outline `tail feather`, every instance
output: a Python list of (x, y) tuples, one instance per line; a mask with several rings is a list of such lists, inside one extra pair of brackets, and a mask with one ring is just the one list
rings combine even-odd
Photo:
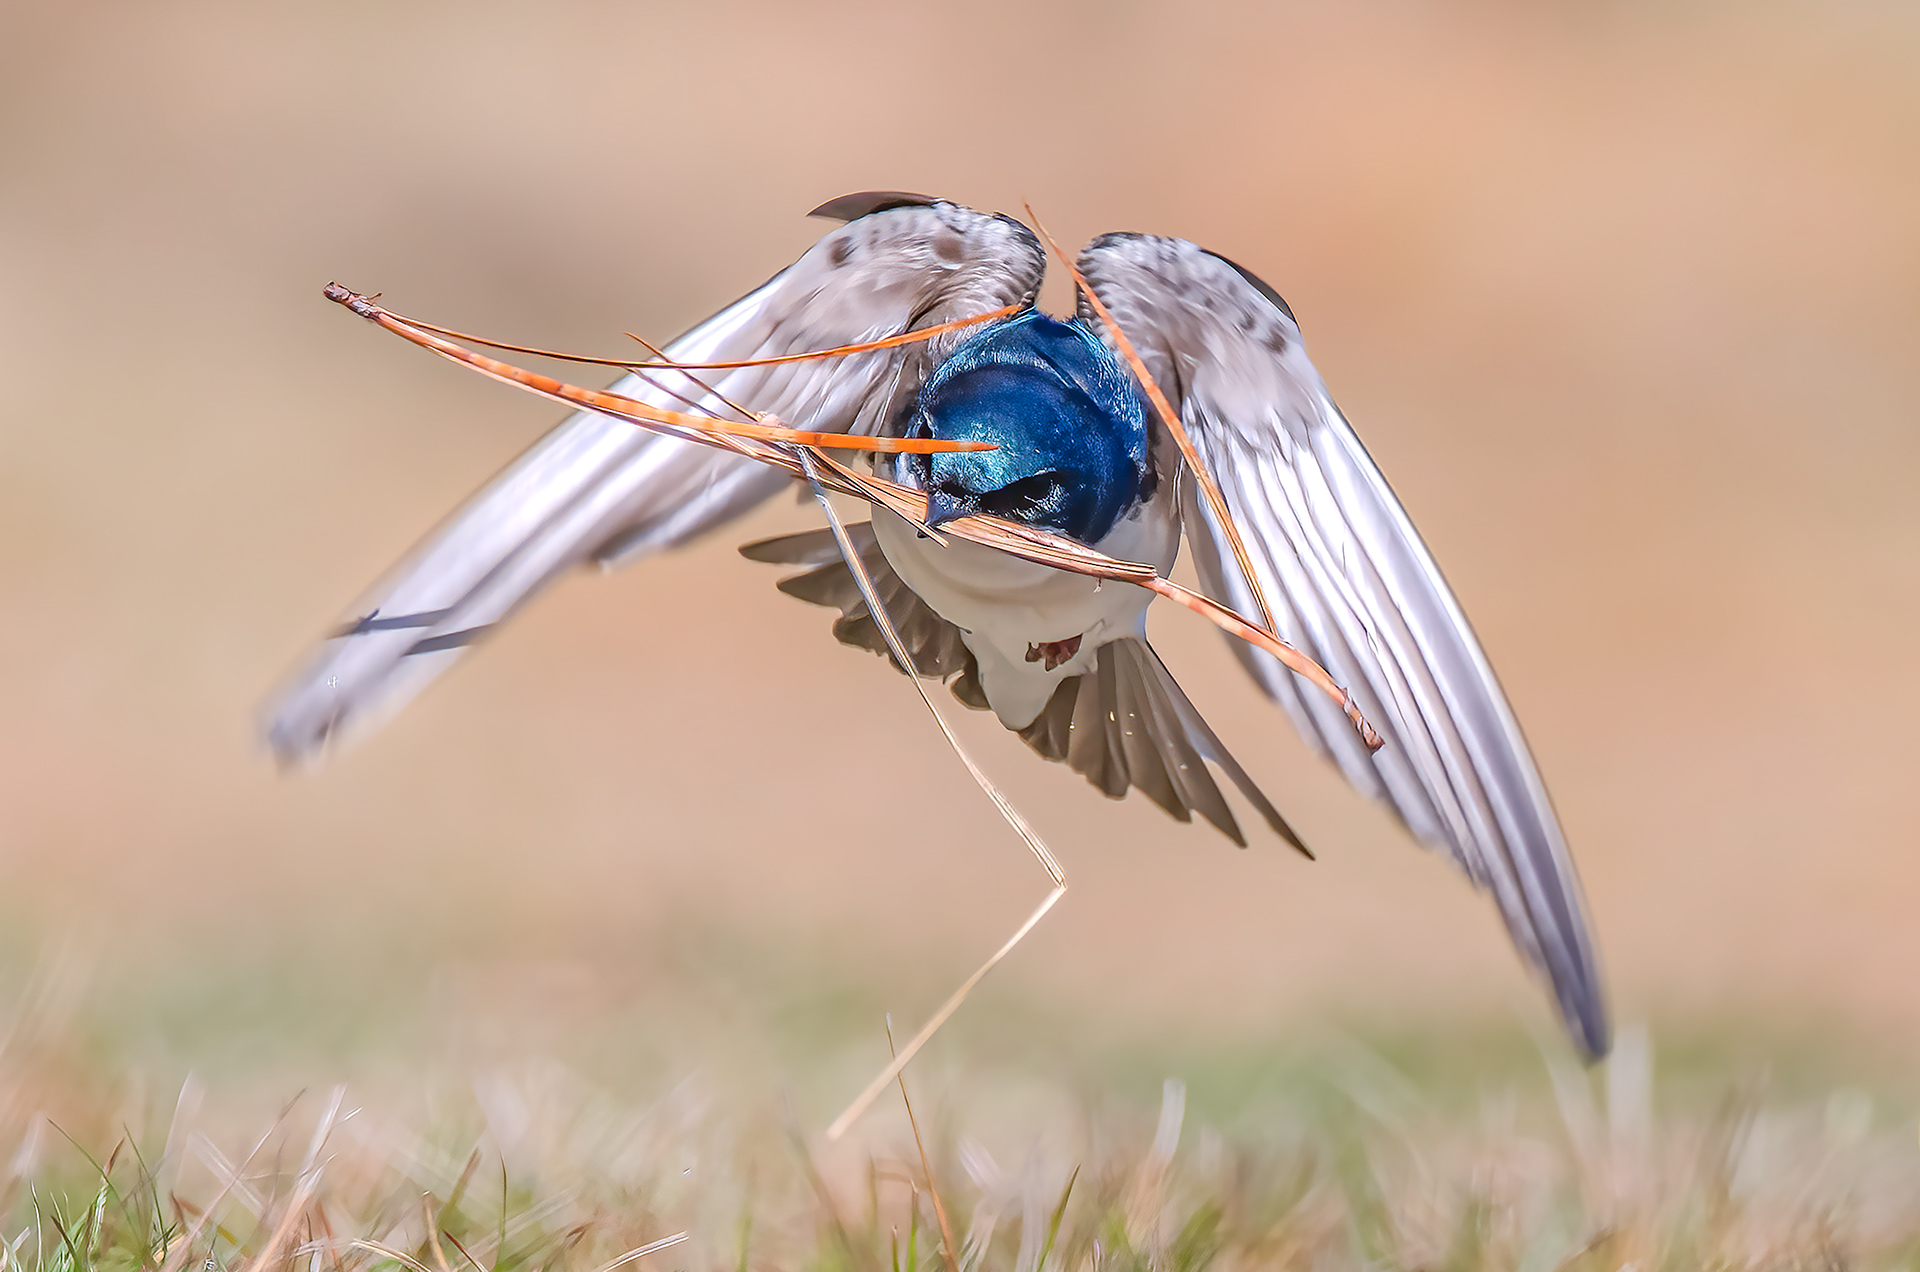
[[(1161, 749), (1165, 774), (1182, 809), (1196, 810), (1239, 843), (1245, 844), (1233, 815), (1189, 734), (1155, 668), (1138, 668), (1139, 698), (1145, 707), (1149, 736), (1168, 739)], [(1152, 651), (1141, 642), (1135, 642), (1115, 654), (1139, 663), (1152, 659)]]
[(1130, 637), (1101, 647), (1094, 671), (1060, 682), (1048, 704), (1019, 735), (1043, 758), (1063, 762), (1113, 799), (1136, 787), (1178, 820), (1188, 821), (1195, 810), (1240, 846), (1247, 846), (1245, 837), (1206, 764), (1215, 764), (1276, 834), (1307, 856), (1312, 855), (1291, 826), (1213, 732), (1146, 641)]
[[(1147, 700), (1150, 690), (1146, 679), (1119, 672), (1126, 660), (1117, 651), (1111, 688), (1115, 695), (1112, 719), (1118, 724), (1122, 742), (1122, 754), (1132, 785), (1179, 819), (1190, 820), (1190, 812), (1181, 801), (1168, 771), (1167, 756), (1155, 731), (1155, 720)], [(1104, 664), (1101, 686), (1104, 692), (1109, 687)]]
[(1181, 725), (1193, 741), (1198, 752), (1221, 769), (1249, 803), (1253, 805), (1274, 832), (1309, 859), (1314, 855), (1278, 810), (1215, 734), (1151, 648), (1140, 642), (1139, 657), (1149, 662), (1156, 675), (1152, 679), (1166, 695)]
[[(1137, 789), (1179, 821), (1189, 822), (1196, 811), (1241, 847), (1248, 842), (1207, 764), (1216, 765), (1280, 838), (1311, 857), (1294, 830), (1224, 746), (1144, 639), (1128, 638), (1101, 646), (1093, 671), (1062, 680), (1036, 718), (1017, 733), (1042, 759), (1064, 763), (1112, 799)], [(869, 522), (845, 527), (921, 676), (947, 678), (956, 697), (973, 709), (989, 709), (978, 683), (976, 665), (957, 628), (943, 619), (905, 586), (880, 550)], [(779, 590), (810, 603), (842, 610), (832, 629), (841, 642), (887, 656), (888, 651), (831, 534), (823, 529), (747, 544), (739, 550), (753, 561), (809, 567), (778, 582)]]

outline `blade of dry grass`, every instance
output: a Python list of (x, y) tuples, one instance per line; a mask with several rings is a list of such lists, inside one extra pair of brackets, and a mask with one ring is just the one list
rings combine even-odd
[(906, 1046), (828, 1128), (828, 1140), (838, 1139), (899, 1074), (945, 1021), (957, 1010), (971, 992), (1029, 933), (1066, 892), (1065, 885), (1058, 885), (1003, 945), (955, 991)]
[[(949, 1272), (959, 1272), (952, 1228), (936, 1182), (907, 1088), (903, 1071), (897, 1077), (907, 1115), (942, 1237), (942, 1255)], [(890, 1015), (887, 1015), (885, 1025), (890, 1054), (897, 1058)]]
[(347, 1243), (349, 1247), (363, 1249), (394, 1260), (417, 1272), (433, 1272), (413, 1257), (379, 1242), (367, 1239), (356, 1239)]
[(973, 760), (913, 670), (914, 663), (891, 620), (866, 569), (823, 485), (815, 456), (803, 450), (796, 453), (829, 524), (844, 561), (886, 643), (955, 754), (978, 785), (1048, 873), (1056, 888), (1065, 889), (1064, 875), (1054, 855), (1034, 829)]
[(259, 1139), (241, 1163), (222, 1185), (212, 1201), (201, 1211), (192, 1228), (177, 1247), (179, 1262), (171, 1251), (156, 1272), (177, 1272), (186, 1257), (190, 1257), (193, 1244), (209, 1223), (213, 1222), (216, 1211), (229, 1192), (240, 1183), (239, 1172), (246, 1169), (283, 1123), (292, 1109), (294, 1101), (290, 1101), (282, 1110), (275, 1122)]
[(601, 1266), (594, 1272), (613, 1272), (617, 1269), (646, 1256), (688, 1240), (690, 1233), (682, 1231), (633, 1249)]
[(843, 558), (889, 648), (956, 755), (1011, 827), (1020, 835), (1054, 883), (1053, 890), (1015, 934), (966, 981), (893, 1060), (833, 1123), (826, 1136), (834, 1141), (896, 1077), (987, 974), (1013, 950), (1067, 890), (1063, 872), (1043, 840), (971, 758), (913, 670), (913, 661), (894, 627), (820, 477), (816, 457), (803, 450), (797, 455), (832, 531)]

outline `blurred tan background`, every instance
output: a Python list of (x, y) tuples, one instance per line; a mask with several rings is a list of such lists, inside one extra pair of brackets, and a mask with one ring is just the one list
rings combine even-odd
[[(824, 230), (803, 212), (851, 189), (916, 188), (1011, 212), (1028, 199), (1064, 241), (1127, 228), (1189, 236), (1261, 273), (1291, 301), (1322, 371), (1451, 575), (1529, 731), (1583, 871), (1620, 1015), (1670, 1020), (1757, 1016), (1911, 1042), (1920, 1036), (1920, 739), (1920, 591), (1920, 22), (1900, 4), (1502, 4), (13, 5), (0, 44), (0, 923), (16, 970), (62, 942), (143, 977), (281, 958), (320, 978), (350, 954), (404, 984), (454, 964), (618, 984), (677, 943), (880, 968), (960, 969), (996, 945), (1044, 891), (1043, 879), (950, 758), (904, 683), (829, 638), (826, 614), (781, 596), (735, 544), (811, 521), (788, 500), (688, 553), (560, 586), (375, 737), (310, 776), (277, 774), (251, 732), (259, 700), (360, 590), (436, 518), (553, 422), (554, 410), (382, 336), (319, 298), (334, 278), (425, 318), (514, 340), (611, 354), (627, 329), (668, 337), (763, 280)], [(1138, 1026), (1262, 1027), (1329, 1014), (1547, 1020), (1485, 902), (1313, 760), (1194, 620), (1159, 614), (1156, 638), (1197, 700), (1322, 855), (1313, 865), (1266, 841), (1244, 853), (1135, 799), (1114, 805), (975, 718), (967, 736), (1059, 850), (1075, 888), (990, 991), (1087, 1006)]]

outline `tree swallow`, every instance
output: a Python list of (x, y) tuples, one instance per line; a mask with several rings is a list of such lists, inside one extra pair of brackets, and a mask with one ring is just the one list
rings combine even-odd
[[(625, 375), (613, 391), (670, 410), (736, 405), (811, 430), (993, 442), (998, 449), (879, 458), (880, 474), (925, 491), (927, 528), (981, 512), (1073, 537), (1112, 556), (1170, 570), (1184, 538), (1205, 592), (1305, 651), (1350, 691), (1385, 746), (1371, 753), (1344, 714), (1268, 654), (1235, 641), (1235, 655), (1311, 744), (1490, 894), (1522, 955), (1548, 982), (1575, 1041), (1590, 1057), (1606, 1052), (1609, 1026), (1583, 898), (1553, 807), (1505, 696), (1438, 566), (1309, 361), (1292, 311), (1270, 286), (1222, 256), (1177, 238), (1109, 233), (1088, 244), (1076, 261), (1087, 288), (1065, 322), (1034, 309), (1046, 258), (1021, 222), (938, 199), (892, 191), (845, 196), (815, 210), (842, 223), (782, 272), (666, 347), (682, 363), (739, 362), (865, 343), (1014, 306), (1013, 317), (834, 359)], [(283, 761), (313, 760), (339, 736), (393, 711), (539, 590), (575, 565), (612, 565), (686, 542), (747, 512), (793, 479), (756, 461), (640, 429), (593, 411), (575, 412), (442, 523), (355, 610), (267, 708), (266, 739)], [(947, 679), (960, 701), (994, 713), (1043, 757), (1067, 763), (1112, 798), (1137, 789), (1184, 822), (1193, 812), (1245, 844), (1208, 765), (1217, 767), (1274, 830), (1297, 844), (1291, 828), (1224, 747), (1145, 641), (1148, 592), (1022, 561), (970, 541), (938, 538), (885, 509), (848, 529), (913, 662), (913, 672)], [(825, 530), (742, 549), (751, 558), (806, 567), (783, 591), (842, 611), (833, 631), (845, 643), (887, 651), (832, 537)], [(1171, 435), (1145, 398), (1108, 317), (1168, 397), (1246, 543), (1256, 596)]]

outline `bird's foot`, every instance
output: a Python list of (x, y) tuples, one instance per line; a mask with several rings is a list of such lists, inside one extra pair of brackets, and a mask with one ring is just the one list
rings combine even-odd
[(1034, 644), (1030, 643), (1024, 659), (1029, 663), (1044, 661), (1046, 671), (1051, 671), (1071, 659), (1079, 652), (1084, 636), (1080, 634), (1063, 640)]

